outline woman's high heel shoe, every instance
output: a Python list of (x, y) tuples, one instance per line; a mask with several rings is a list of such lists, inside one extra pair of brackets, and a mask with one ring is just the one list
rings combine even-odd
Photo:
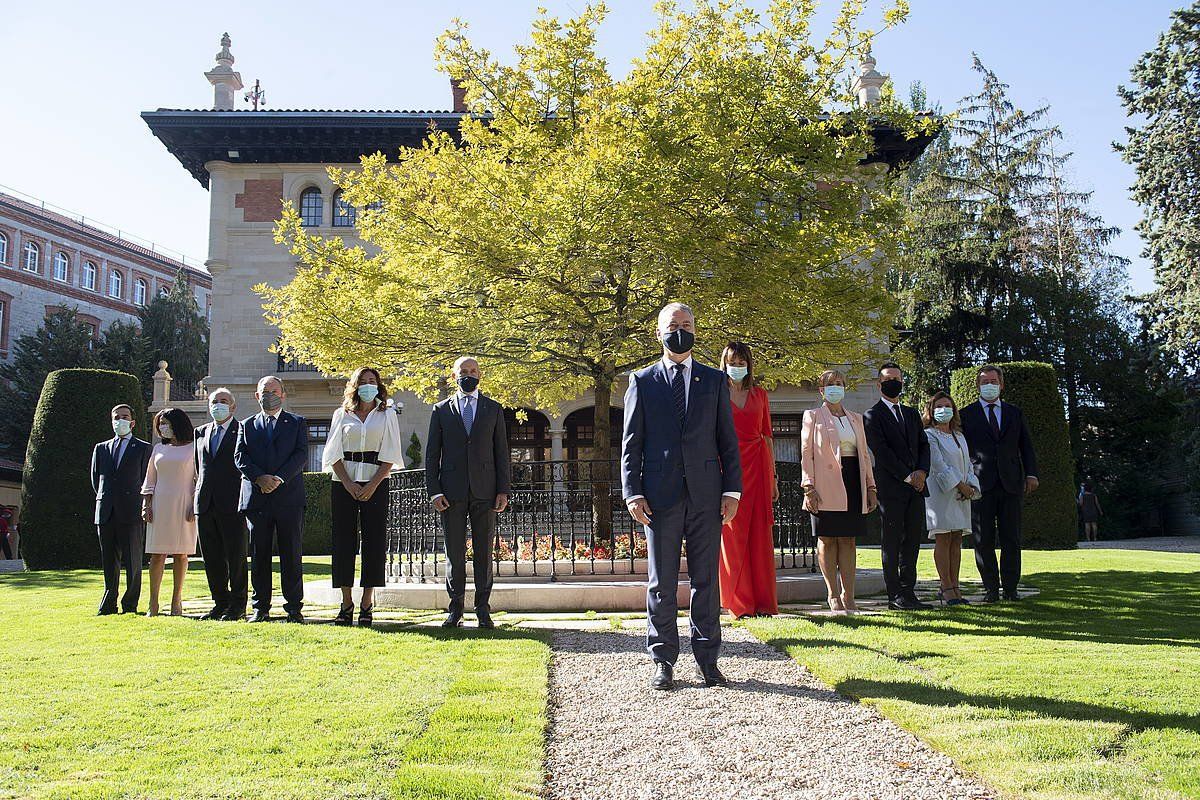
[(338, 626), (349, 626), (353, 624), (354, 605), (351, 602), (350, 604), (341, 606), (337, 615), (334, 619), (334, 624)]
[(845, 607), (843, 606), (841, 598), (837, 596), (829, 596), (827, 600), (830, 610), (836, 612), (840, 612), (845, 611)]
[(358, 623), (360, 627), (372, 627), (373, 623), (373, 604), (372, 606), (360, 608)]
[(958, 596), (948, 601), (948, 605), (968, 605), (971, 603), (963, 597), (959, 586), (955, 586), (951, 588)]
[(151, 604), (148, 608), (146, 615), (148, 617), (155, 617), (159, 615), (159, 606), (156, 604)]

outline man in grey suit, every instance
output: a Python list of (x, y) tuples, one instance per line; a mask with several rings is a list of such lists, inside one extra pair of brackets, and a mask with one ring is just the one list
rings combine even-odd
[(735, 516), (742, 491), (739, 445), (734, 427), (727, 377), (721, 372), (692, 359), (695, 329), (694, 313), (683, 303), (672, 303), (659, 312), (657, 333), (664, 346), (662, 360), (631, 375), (624, 403), (624, 429), (622, 447), (622, 488), (630, 515), (645, 527), (650, 558), (647, 594), (648, 630), (647, 648), (656, 666), (651, 688), (666, 690), (674, 689), (673, 667), (680, 651), (676, 619), (679, 569), (682, 543), (687, 542), (692, 651), (706, 687), (727, 684), (717, 665), (720, 643), (718, 567), (722, 526)]
[(125, 613), (136, 613), (140, 595), (144, 541), (144, 526), (141, 515), (141, 490), (151, 453), (150, 444), (133, 436), (134, 421), (131, 407), (121, 403), (110, 411), (114, 437), (95, 446), (91, 464), (91, 481), (96, 497), (94, 521), (99, 539), (105, 589), (98, 611), (99, 615), (117, 614), (121, 564), (126, 568), (126, 589), (121, 598), (121, 610)]
[(431, 417), (425, 452), (427, 490), (434, 507), (441, 515), (447, 564), (448, 615), (442, 627), (459, 627), (463, 617), (465, 589), (466, 534), (469, 519), (472, 536), (476, 612), (479, 628), (493, 629), (489, 603), (492, 586), (492, 548), (497, 515), (507, 507), (510, 488), (510, 458), (503, 410), (499, 403), (481, 394), (478, 387), (482, 374), (475, 358), (462, 357), (455, 362), (452, 375), (458, 387), (455, 395), (435, 405)]

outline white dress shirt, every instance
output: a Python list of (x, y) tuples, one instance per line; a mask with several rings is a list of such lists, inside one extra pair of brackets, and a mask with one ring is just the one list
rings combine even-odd
[(122, 437), (117, 437), (118, 440), (115, 451), (115, 467), (119, 468), (125, 452), (128, 446), (129, 442), (133, 437), (131, 433)]
[(982, 398), (978, 401), (983, 410), (985, 421), (990, 425), (991, 419), (989, 410), (989, 406), (994, 406), (997, 426), (1002, 428), (1002, 402), (998, 399), (993, 402), (984, 401)]
[[(881, 395), (881, 400), (889, 407), (889, 413), (891, 413), (894, 419), (903, 420), (902, 412), (900, 410), (900, 404), (893, 401)], [(900, 414), (899, 417), (896, 415)]]
[(322, 456), (322, 470), (330, 472), (335, 481), (339, 480), (332, 468), (337, 461), (341, 461), (350, 479), (356, 482), (369, 482), (378, 468), (378, 464), (343, 460), (345, 452), (378, 452), (378, 461), (390, 463), (402, 469), (404, 461), (397, 415), (377, 400), (376, 404), (363, 421), (354, 412), (347, 412), (340, 405), (334, 412)]

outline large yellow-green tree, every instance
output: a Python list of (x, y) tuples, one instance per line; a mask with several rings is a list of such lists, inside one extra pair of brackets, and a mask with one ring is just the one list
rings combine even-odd
[[(756, 347), (765, 378), (798, 381), (833, 363), (854, 363), (869, 357), (890, 316), (882, 263), (894, 249), (901, 218), (876, 169), (861, 166), (873, 149), (872, 127), (885, 124), (914, 134), (927, 122), (888, 102), (864, 112), (850, 95), (850, 74), (876, 33), (862, 26), (862, 3), (846, 2), (824, 39), (810, 33), (815, 2), (776, 0), (762, 14), (738, 2), (700, 0), (687, 10), (662, 2), (644, 54), (619, 78), (597, 53), (597, 31), (608, 12), (601, 3), (564, 22), (543, 12), (509, 65), (471, 44), (465, 23), (457, 22), (436, 43), (437, 66), (464, 86), (469, 109), (456, 132), (433, 129), (422, 147), (363, 157), (360, 170), (331, 172), (358, 214), (365, 248), (307, 234), (293, 210), (287, 209), (276, 234), (301, 261), (292, 283), (260, 289), (284, 350), (335, 374), (365, 363), (381, 365), (397, 385), (432, 398), (455, 355), (476, 354), (486, 370), (486, 391), (505, 404), (553, 409), (555, 404), (594, 391), (596, 457), (608, 460), (609, 404), (619, 375), (653, 360), (660, 347), (653, 334), (656, 312), (670, 300), (686, 301), (697, 311), (699, 349), (711, 359), (731, 337)], [(882, 29), (901, 23), (908, 10), (902, 0), (882, 12)]]

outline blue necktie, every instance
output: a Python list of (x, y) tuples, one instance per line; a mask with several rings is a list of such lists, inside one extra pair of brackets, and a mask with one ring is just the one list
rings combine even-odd
[(273, 443), (274, 429), (276, 420), (275, 417), (268, 416), (267, 421), (267, 425), (268, 441)]
[(472, 430), (475, 415), (470, 395), (464, 395), (463, 400), (463, 405), (462, 414), (464, 426), (469, 437)]
[(684, 364), (674, 364), (674, 369), (675, 373), (672, 382), (672, 389), (678, 417), (681, 423), (685, 421), (687, 408), (686, 387), (684, 377)]
[(223, 426), (217, 426), (211, 439), (210, 446), (210, 453), (215, 455), (219, 448), (223, 431)]

